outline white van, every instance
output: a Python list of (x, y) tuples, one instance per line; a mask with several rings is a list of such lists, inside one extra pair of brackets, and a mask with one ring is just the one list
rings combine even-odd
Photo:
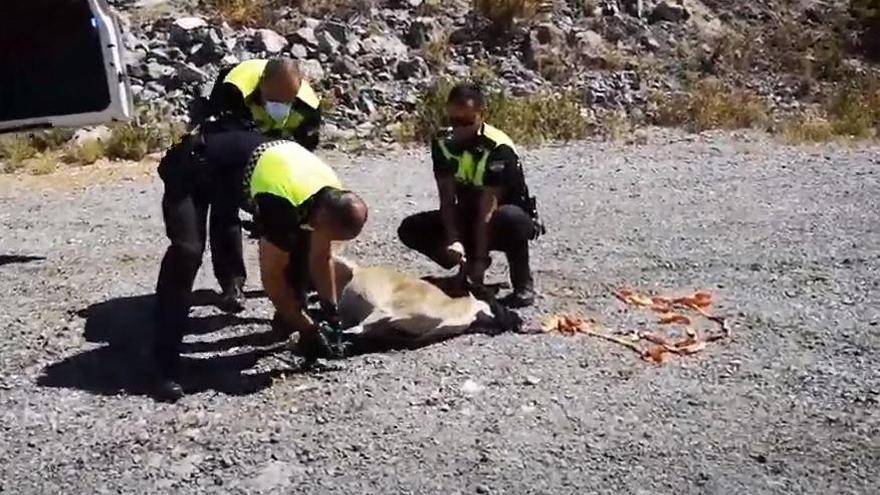
[(0, 133), (60, 127), (75, 127), (129, 120), (132, 115), (133, 103), (124, 61), (124, 49), (118, 20), (104, 0), (0, 0)]

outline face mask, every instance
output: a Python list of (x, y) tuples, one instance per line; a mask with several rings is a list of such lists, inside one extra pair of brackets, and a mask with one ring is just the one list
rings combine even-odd
[(266, 111), (272, 119), (279, 123), (283, 123), (287, 118), (291, 109), (291, 104), (271, 101), (267, 101), (264, 106)]

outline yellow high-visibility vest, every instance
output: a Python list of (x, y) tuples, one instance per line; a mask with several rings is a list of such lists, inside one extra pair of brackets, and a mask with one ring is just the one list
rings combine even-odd
[(483, 124), (480, 136), (487, 138), (494, 145), (490, 148), (485, 149), (478, 157), (466, 150), (457, 156), (448, 149), (445, 139), (441, 138), (438, 142), (440, 150), (446, 159), (456, 165), (455, 180), (464, 185), (482, 187), (488, 158), (494, 149), (502, 145), (510, 146), (516, 152), (513, 142), (504, 132), (488, 124)]
[[(255, 59), (242, 62), (233, 68), (222, 81), (233, 85), (241, 91), (253, 118), (260, 132), (265, 133), (278, 130), (288, 133), (292, 132), (305, 120), (305, 116), (299, 111), (292, 109), (286, 120), (282, 122), (275, 121), (258, 102), (254, 102), (250, 98), (259, 87), (260, 81), (268, 61), (264, 59)], [(308, 82), (303, 80), (296, 98), (311, 108), (317, 110), (320, 104), (320, 100)]]
[(295, 207), (300, 206), (326, 186), (342, 190), (342, 185), (335, 172), (317, 156), (293, 141), (273, 141), (258, 148), (255, 153), (255, 160), (252, 170), (246, 173), (249, 198), (253, 199), (257, 194), (270, 194), (288, 201)]

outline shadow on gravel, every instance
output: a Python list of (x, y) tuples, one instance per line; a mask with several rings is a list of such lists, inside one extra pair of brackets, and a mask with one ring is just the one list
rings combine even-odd
[[(100, 395), (116, 395), (122, 393), (134, 395), (149, 395), (149, 383), (155, 372), (152, 362), (153, 322), (154, 295), (146, 295), (113, 299), (93, 305), (76, 313), (87, 320), (84, 335), (87, 342), (108, 344), (101, 347), (84, 351), (46, 367), (37, 383), (44, 387), (76, 389)], [(270, 385), (274, 374), (270, 372), (259, 374), (244, 374), (243, 371), (253, 367), (260, 358), (277, 352), (287, 337), (270, 331), (206, 342), (184, 343), (182, 347), (183, 357), (183, 385), (188, 393), (212, 390), (231, 395), (244, 395), (256, 392)], [(190, 334), (208, 334), (230, 326), (254, 324), (270, 325), (270, 320), (259, 318), (243, 318), (232, 315), (221, 314), (190, 319)], [(223, 352), (237, 347), (260, 347), (246, 352), (201, 358), (186, 356), (186, 353), (204, 353)], [(217, 296), (211, 291), (196, 291), (194, 305), (210, 305)]]
[(32, 262), (37, 261), (42, 261), (46, 259), (44, 256), (13, 255), (0, 255), (0, 266), (11, 264), (19, 264)]

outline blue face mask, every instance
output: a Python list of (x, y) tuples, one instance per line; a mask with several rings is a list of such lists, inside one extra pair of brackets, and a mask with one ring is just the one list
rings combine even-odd
[(266, 111), (272, 119), (278, 123), (282, 123), (286, 121), (291, 110), (291, 104), (272, 101), (267, 101), (264, 106)]

